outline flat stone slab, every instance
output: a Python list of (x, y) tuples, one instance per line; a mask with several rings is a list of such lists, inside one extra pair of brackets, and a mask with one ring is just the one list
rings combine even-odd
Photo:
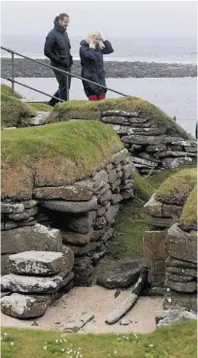
[(5, 314), (16, 318), (23, 319), (34, 318), (42, 316), (45, 312), (47, 308), (51, 301), (50, 296), (42, 296), (24, 295), (16, 293), (14, 293), (8, 296), (4, 296), (1, 300), (1, 311)]
[(135, 284), (138, 279), (141, 269), (145, 266), (140, 261), (134, 260), (117, 260), (113, 261), (105, 259), (98, 266), (98, 271), (97, 282), (100, 286), (112, 289), (117, 288), (128, 287), (132, 285), (133, 284)]
[(170, 256), (175, 258), (178, 259), (188, 261), (192, 263), (197, 263), (197, 240), (196, 235), (191, 235), (191, 233), (184, 232), (184, 231), (179, 228), (177, 224), (173, 224), (168, 230), (167, 238), (168, 242), (168, 252)]
[(47, 276), (56, 274), (64, 270), (65, 274), (67, 269), (68, 274), (72, 269), (74, 262), (74, 257), (73, 253), (71, 249), (67, 248), (64, 253), (60, 252), (44, 251), (29, 251), (23, 252), (9, 256), (10, 272), (17, 274), (24, 275), (22, 274), (29, 275), (34, 275)]
[(92, 197), (92, 191), (91, 191), (89, 186), (82, 185), (78, 184), (80, 185), (75, 185), (56, 187), (48, 187), (38, 188), (33, 191), (33, 193), (36, 198), (43, 199), (59, 199), (73, 201), (87, 201), (91, 199)]
[(57, 200), (50, 200), (42, 202), (41, 205), (45, 207), (54, 211), (64, 212), (73, 213), (80, 213), (87, 212), (93, 210), (97, 208), (97, 198), (94, 196), (91, 200), (84, 202), (80, 202)]
[(1, 280), (1, 290), (6, 291), (16, 292), (23, 293), (52, 293), (57, 291), (62, 285), (68, 275), (65, 275), (65, 273), (60, 273), (62, 274), (55, 275), (51, 277), (46, 277), (26, 276), (13, 274), (9, 274), (2, 277)]
[(90, 312), (84, 311), (75, 314), (69, 318), (65, 325), (61, 326), (60, 329), (62, 332), (73, 333), (77, 332), (90, 321), (94, 318), (94, 314)]
[(30, 250), (47, 251), (62, 251), (62, 240), (61, 235), (59, 230), (47, 228), (46, 226), (39, 224), (35, 225), (30, 227), (27, 226), (22, 228), (18, 228), (6, 231), (1, 231), (1, 254), (12, 254)]

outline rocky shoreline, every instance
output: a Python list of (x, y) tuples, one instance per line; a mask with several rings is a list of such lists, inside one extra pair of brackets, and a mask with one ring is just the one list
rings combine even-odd
[[(111, 78), (126, 78), (130, 77), (137, 78), (147, 78), (176, 77), (174, 78), (183, 77), (197, 77), (197, 68), (196, 64), (168, 63), (146, 62), (142, 62), (138, 61), (134, 62), (130, 62), (106, 61), (105, 64), (106, 77)], [(31, 61), (25, 59), (17, 58), (14, 61), (14, 69), (15, 77), (29, 77), (27, 78), (36, 77), (48, 78), (55, 77), (51, 69), (40, 65)], [(10, 77), (12, 73), (11, 59), (7, 58), (1, 58), (1, 72), (3, 77)], [(81, 70), (80, 61), (76, 59), (72, 68), (72, 72), (77, 75), (80, 75)], [(40, 62), (49, 64), (49, 61), (46, 59), (39, 59)]]

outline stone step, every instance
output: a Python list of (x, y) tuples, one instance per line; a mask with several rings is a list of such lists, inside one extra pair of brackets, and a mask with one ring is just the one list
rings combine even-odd
[(23, 319), (34, 318), (42, 316), (51, 302), (51, 297), (48, 295), (43, 296), (35, 295), (26, 295), (15, 293), (14, 293), (9, 296), (4, 296), (1, 300), (1, 311), (5, 314), (16, 318)]
[(27, 251), (12, 255), (9, 256), (9, 260), (10, 272), (17, 274), (23, 275), (23, 274), (27, 275), (31, 275), (50, 276), (58, 273), (64, 270), (65, 274), (71, 272), (74, 262), (74, 255), (71, 249), (67, 248), (64, 253), (60, 252), (46, 251)]
[(73, 277), (72, 271), (70, 274), (62, 272), (60, 274), (49, 277), (24, 276), (24, 275), (9, 274), (2, 277), (1, 280), (1, 291), (8, 291), (22, 293), (39, 293), (43, 294), (50, 293), (54, 293), (58, 291), (60, 287), (66, 286), (68, 282), (70, 282)]

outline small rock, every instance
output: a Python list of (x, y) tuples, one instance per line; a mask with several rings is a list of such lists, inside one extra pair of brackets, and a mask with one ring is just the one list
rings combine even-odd
[(131, 324), (132, 321), (129, 319), (124, 318), (120, 321), (120, 325), (121, 325), (125, 326)]

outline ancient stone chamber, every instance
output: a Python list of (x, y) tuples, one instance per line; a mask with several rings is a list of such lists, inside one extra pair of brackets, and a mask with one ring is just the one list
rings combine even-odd
[[(136, 98), (127, 99), (109, 100), (93, 103), (73, 101), (59, 105), (47, 116), (34, 120), (23, 116), (12, 124), (16, 129), (2, 130), (2, 198), (1, 211), (2, 217), (1, 250), (2, 276), (1, 287), (3, 296), (1, 303), (3, 312), (17, 318), (26, 318), (38, 317), (44, 314), (48, 306), (61, 294), (66, 293), (76, 285), (90, 286), (96, 282), (96, 266), (107, 253), (107, 240), (113, 240), (115, 223), (121, 206), (128, 200), (133, 200), (133, 173), (136, 169), (142, 174), (146, 174), (190, 164), (196, 161), (196, 144), (193, 138), (189, 135), (164, 113), (149, 103)], [(175, 202), (171, 191), (170, 198), (166, 199), (158, 194), (151, 198), (145, 209), (151, 216), (151, 230), (145, 234), (145, 242), (154, 244), (157, 254), (153, 251), (148, 254), (152, 286), (165, 286), (172, 290), (179, 292), (185, 288), (191, 293), (195, 293), (195, 278), (196, 262), (194, 253), (194, 226), (186, 226), (184, 205), (193, 187), (193, 183), (180, 202)], [(182, 245), (177, 240), (178, 232), (182, 232)], [(186, 251), (186, 237), (191, 247)], [(175, 221), (182, 213), (183, 221)], [(181, 246), (179, 251), (175, 245)]]

